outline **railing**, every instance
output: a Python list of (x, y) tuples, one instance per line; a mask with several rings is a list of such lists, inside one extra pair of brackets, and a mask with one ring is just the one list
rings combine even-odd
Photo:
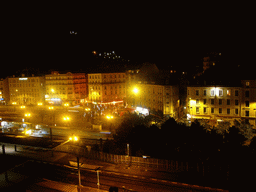
[(221, 175), (226, 181), (228, 178), (228, 165), (217, 165), (209, 163), (190, 162), (186, 162), (174, 160), (159, 159), (153, 158), (147, 158), (131, 156), (111, 154), (98, 151), (94, 151), (89, 148), (72, 145), (62, 145), (55, 148), (56, 151), (68, 152), (78, 156), (102, 161), (117, 164), (121, 164), (125, 166), (130, 166), (141, 167), (147, 169), (155, 169), (164, 171), (179, 172), (196, 172), (203, 176), (216, 175)]

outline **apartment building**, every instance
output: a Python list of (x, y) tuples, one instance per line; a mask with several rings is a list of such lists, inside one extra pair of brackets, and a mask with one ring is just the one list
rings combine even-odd
[(122, 103), (126, 96), (126, 88), (125, 83), (126, 77), (125, 73), (94, 73), (88, 74), (88, 88), (89, 96), (88, 98), (89, 102), (94, 102), (106, 104), (113, 103), (118, 103), (118, 102)]
[(88, 96), (88, 78), (87, 74), (83, 73), (72, 73), (73, 77), (74, 92), (75, 96), (75, 102), (78, 103), (84, 103), (85, 98), (89, 97)]
[(138, 90), (136, 94), (134, 92), (134, 98), (135, 106), (137, 106), (148, 109), (150, 111), (160, 112), (164, 115), (165, 115), (176, 118), (178, 114), (179, 100), (179, 90), (177, 86), (167, 85), (144, 84), (138, 84), (137, 83), (136, 88)]
[(47, 103), (55, 104), (59, 104), (67, 102), (71, 103), (75, 102), (75, 98), (74, 85), (72, 72), (71, 74), (70, 72), (63, 74), (58, 73), (60, 72), (54, 71), (50, 74), (49, 75), (45, 75), (46, 91), (45, 99)]
[(31, 105), (36, 105), (39, 103), (43, 103), (45, 98), (45, 81), (44, 77), (35, 77), (33, 74), (32, 77), (27, 77), (26, 78), (24, 74), (20, 77), (16, 77), (14, 76), (8, 78), (9, 92), (9, 98), (10, 104), (24, 105), (28, 105), (33, 104)]
[(232, 86), (191, 86), (187, 87), (187, 116), (189, 120), (198, 119), (210, 119), (211, 125), (215, 125), (221, 121), (229, 121), (233, 125), (234, 118), (238, 120), (242, 118), (246, 119), (253, 125), (255, 125), (256, 114), (255, 111), (256, 107), (255, 103), (256, 91), (255, 93), (256, 88), (255, 84), (251, 81), (244, 81), (244, 86), (230, 87)]

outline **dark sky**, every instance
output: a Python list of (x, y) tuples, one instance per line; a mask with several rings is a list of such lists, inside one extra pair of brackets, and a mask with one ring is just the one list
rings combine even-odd
[[(185, 3), (147, 4), (113, 4), (107, 3), (103, 4), (98, 2), (97, 4), (92, 4), (82, 5), (71, 3), (64, 6), (58, 5), (41, 7), (27, 12), (22, 10), (19, 14), (14, 11), (16, 17), (13, 17), (13, 22), (7, 20), (2, 24), (4, 29), (1, 34), (3, 42), (4, 52), (2, 52), (1, 63), (5, 68), (0, 75), (12, 74), (17, 71), (27, 68), (33, 67), (42, 72), (52, 69), (59, 70), (70, 70), (85, 69), (90, 65), (89, 56), (93, 50), (104, 50), (108, 51), (113, 50), (118, 54), (125, 58), (135, 61), (144, 62), (148, 61), (153, 62), (161, 66), (166, 65), (188, 68), (195, 65), (202, 64), (201, 60), (204, 53), (211, 51), (221, 52), (226, 57), (228, 61), (246, 63), (250, 63), (254, 60), (255, 50), (255, 30), (252, 22), (253, 14), (249, 9), (250, 5), (241, 6), (243, 5), (206, 4)], [(77, 35), (69, 35), (71, 30), (77, 32)], [(20, 10), (18, 4), (15, 10)]]

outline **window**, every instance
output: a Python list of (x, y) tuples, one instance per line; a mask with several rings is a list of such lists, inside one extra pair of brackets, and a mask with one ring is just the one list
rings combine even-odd
[(204, 99), (204, 105), (208, 102), (206, 101), (208, 100)]
[(247, 107), (249, 107), (249, 101), (245, 101), (246, 108)]
[(196, 113), (199, 113), (199, 107), (196, 107)]
[(214, 99), (211, 99), (211, 104), (214, 105)]
[(235, 96), (238, 96), (239, 92), (238, 94), (238, 90), (235, 90)]
[(207, 94), (207, 91), (205, 89), (203, 92), (204, 96), (208, 95)]
[(207, 109), (208, 108), (204, 107), (204, 113), (207, 113)]
[(211, 108), (211, 113), (214, 113), (214, 108)]
[(249, 87), (250, 83), (251, 82), (246, 82), (246, 86)]
[(238, 115), (238, 108), (235, 109), (235, 114)]
[(187, 90), (187, 94), (189, 95), (189, 90)]
[(227, 105), (230, 105), (230, 99), (227, 99)]
[(227, 96), (231, 96), (231, 90), (227, 90)]
[(199, 90), (196, 90), (196, 95), (199, 96)]
[(222, 114), (222, 108), (219, 108), (219, 114)]
[(238, 105), (239, 104), (238, 100), (235, 100), (235, 105)]
[(219, 105), (222, 105), (222, 99), (219, 99)]
[(230, 108), (227, 108), (227, 114), (230, 114)]
[(199, 104), (199, 99), (196, 99), (196, 104)]
[(249, 90), (245, 91), (245, 97), (249, 97), (249, 91), (247, 91)]
[(223, 90), (221, 88), (219, 91), (219, 96), (223, 96)]
[(215, 90), (213, 88), (211, 91), (211, 96), (215, 96)]
[(249, 117), (249, 111), (244, 111), (246, 112), (245, 116)]

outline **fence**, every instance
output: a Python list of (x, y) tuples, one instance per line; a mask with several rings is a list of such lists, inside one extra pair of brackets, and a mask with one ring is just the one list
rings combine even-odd
[(72, 153), (75, 155), (88, 158), (116, 164), (122, 164), (125, 166), (135, 166), (142, 167), (146, 169), (149, 168), (166, 171), (183, 172), (183, 171), (190, 172), (195, 172), (199, 173), (203, 176), (216, 175), (222, 175), (224, 179), (228, 179), (228, 165), (219, 165), (208, 163), (190, 162), (186, 162), (170, 160), (163, 159), (149, 158), (138, 157), (123, 155), (118, 155), (112, 154), (96, 151), (90, 150), (89, 148), (81, 147), (73, 145), (61, 145), (57, 147), (56, 146), (55, 150), (65, 152)]

